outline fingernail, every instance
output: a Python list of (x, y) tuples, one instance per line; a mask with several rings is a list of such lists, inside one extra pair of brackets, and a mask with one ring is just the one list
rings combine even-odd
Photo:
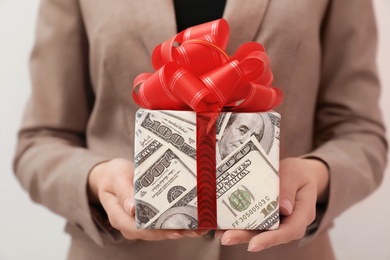
[(220, 239), (222, 237), (223, 231), (216, 231), (214, 235), (214, 236), (216, 239)]
[(178, 239), (183, 237), (178, 233), (171, 233), (173, 234), (169, 234), (168, 233), (167, 238), (172, 239)]
[(197, 237), (198, 236), (200, 236), (201, 235), (199, 231), (193, 231), (192, 234)]
[(291, 202), (287, 199), (282, 199), (280, 205), (282, 207), (286, 210), (288, 214), (291, 214), (293, 209)]
[(251, 252), (257, 252), (263, 250), (265, 247), (262, 245), (252, 244), (254, 245), (249, 245), (247, 250)]
[(200, 235), (206, 235), (208, 232), (208, 230), (200, 230), (196, 232)]
[(185, 230), (184, 232), (183, 230), (183, 235), (186, 237), (194, 238), (199, 236), (195, 231), (191, 231)]
[(221, 243), (223, 245), (229, 246), (230, 245), (235, 245), (239, 243), (239, 240), (235, 239), (227, 238), (222, 238)]
[(135, 214), (135, 210), (134, 203), (133, 203), (131, 198), (126, 198), (124, 204), (125, 204), (124, 206), (126, 213), (130, 215), (134, 215)]

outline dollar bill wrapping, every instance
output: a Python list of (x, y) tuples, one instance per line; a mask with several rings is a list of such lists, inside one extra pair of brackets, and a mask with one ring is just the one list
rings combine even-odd
[[(269, 230), (276, 229), (279, 224), (278, 204), (279, 184), (278, 174), (279, 154), (280, 115), (276, 112), (242, 113), (222, 112), (215, 123), (216, 133), (216, 179), (217, 229), (240, 229)], [(149, 229), (198, 229), (197, 193), (196, 134), (196, 113), (188, 111), (162, 111), (140, 109), (136, 115), (135, 154), (135, 179), (136, 222), (138, 228)]]
[(155, 48), (152, 55), (152, 64), (156, 71), (152, 73), (143, 73), (136, 77), (133, 83), (133, 99), (142, 109), (138, 111), (136, 118), (135, 151), (135, 190), (137, 227), (152, 229), (276, 229), (279, 223), (278, 208), (278, 188), (279, 114), (269, 111), (281, 103), (283, 96), (280, 90), (272, 86), (273, 78), (268, 57), (263, 46), (258, 43), (252, 42), (241, 45), (233, 55), (229, 56), (225, 51), (229, 36), (229, 27), (224, 18), (192, 27), (167, 40)]

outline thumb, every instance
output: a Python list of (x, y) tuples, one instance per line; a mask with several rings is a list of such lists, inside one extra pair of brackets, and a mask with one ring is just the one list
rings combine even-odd
[(134, 198), (133, 198), (129, 196), (130, 197), (127, 197), (124, 201), (123, 206), (125, 210), (125, 212), (129, 215), (134, 216), (135, 214), (135, 207)]
[(292, 200), (289, 199), (284, 197), (280, 197), (280, 201), (279, 203), (280, 207), (280, 211), (281, 215), (285, 215), (286, 216), (291, 215), (291, 214), (293, 211), (293, 204)]
[(134, 167), (133, 163), (127, 160), (121, 159), (116, 166), (117, 175), (113, 175), (116, 177), (115, 186), (115, 193), (117, 197), (120, 204), (128, 215), (133, 216), (135, 215), (134, 189), (133, 181), (134, 177)]
[(294, 178), (293, 170), (294, 164), (291, 160), (295, 160), (291, 158), (292, 159), (285, 159), (280, 162), (279, 174), (280, 178), (280, 184), (279, 201), (280, 211), (281, 215), (289, 215), (293, 212), (295, 201), (296, 194), (299, 187), (299, 183), (297, 178)]

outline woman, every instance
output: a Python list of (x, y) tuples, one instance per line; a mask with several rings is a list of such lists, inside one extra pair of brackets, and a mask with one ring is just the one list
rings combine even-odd
[[(221, 1), (214, 6), (202, 7), (203, 1), (197, 1), (199, 6), (189, 6), (178, 1), (122, 1), (109, 4), (101, 0), (42, 0), (35, 45), (31, 59), (31, 70), (33, 90), (20, 133), (15, 165), (16, 175), (33, 199), (68, 219), (67, 232), (73, 237), (68, 259), (149, 259), (153, 258), (180, 259), (334, 259), (327, 231), (335, 217), (374, 190), (380, 183), (386, 161), (387, 144), (384, 135), (384, 128), (378, 107), (379, 85), (375, 66), (376, 34), (372, 6), (370, 0), (272, 1)], [(279, 201), (282, 218), (279, 230), (261, 233), (241, 230), (217, 231), (214, 238), (199, 231), (136, 230), (134, 225), (133, 176), (132, 169), (135, 103), (130, 99), (131, 83), (137, 74), (152, 70), (150, 56), (155, 46), (173, 36), (177, 31), (191, 25), (219, 18), (222, 14), (232, 28), (227, 52), (231, 55), (242, 43), (256, 41), (264, 45), (270, 58), (275, 80), (273, 84), (284, 91), (284, 102), (275, 110), (282, 115), (281, 137), (280, 190)]]

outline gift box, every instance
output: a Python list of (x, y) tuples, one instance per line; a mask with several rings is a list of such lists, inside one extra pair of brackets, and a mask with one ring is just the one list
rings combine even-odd
[[(197, 165), (197, 116), (195, 112), (139, 109), (136, 116), (135, 151), (135, 175), (134, 182), (136, 209), (136, 222), (138, 228), (151, 229), (199, 229), (199, 220), (202, 216), (198, 209), (198, 189), (199, 181), (196, 177), (201, 170)], [(263, 230), (276, 229), (279, 223), (278, 206), (279, 182), (278, 176), (279, 150), (280, 116), (275, 112), (243, 113), (221, 112), (218, 117), (215, 124), (215, 156), (216, 168), (211, 170), (215, 173), (215, 185), (214, 190), (216, 202), (216, 229), (250, 229)]]
[(221, 19), (192, 27), (167, 40), (155, 48), (152, 55), (152, 63), (156, 71), (152, 73), (143, 73), (136, 77), (133, 84), (133, 99), (141, 108), (136, 115), (135, 146), (135, 171), (134, 184), (137, 227), (151, 229), (252, 229), (261, 230), (277, 228), (279, 223), (278, 206), (278, 172), (280, 115), (270, 110), (282, 102), (282, 94), (280, 90), (272, 86), (273, 76), (270, 67), (270, 61), (262, 45), (254, 42), (245, 43), (230, 57), (225, 51), (229, 36), (229, 28), (225, 19)]

